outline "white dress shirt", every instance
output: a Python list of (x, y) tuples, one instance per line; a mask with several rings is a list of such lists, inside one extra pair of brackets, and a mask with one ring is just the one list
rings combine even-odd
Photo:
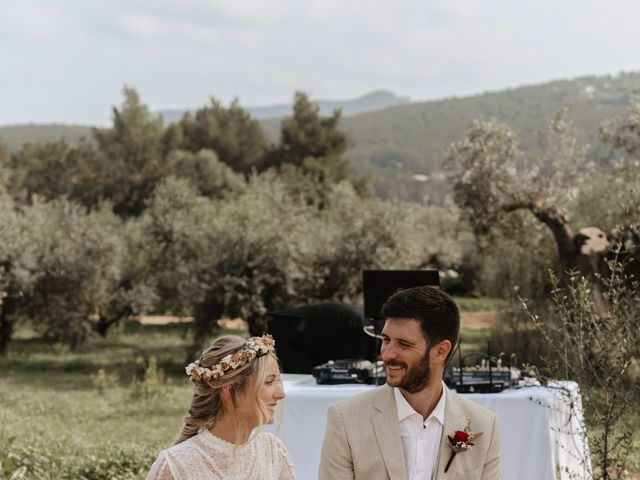
[(440, 399), (432, 412), (426, 420), (411, 407), (398, 388), (393, 388), (394, 392), (396, 403), (403, 449), (408, 480), (431, 480), (436, 468), (440, 444), (443, 431), (445, 404), (445, 395), (443, 390)]

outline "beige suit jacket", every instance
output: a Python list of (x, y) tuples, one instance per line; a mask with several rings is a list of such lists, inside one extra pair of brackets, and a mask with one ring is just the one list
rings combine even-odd
[[(339, 401), (330, 406), (327, 417), (327, 427), (322, 447), (319, 480), (408, 480), (393, 389), (385, 385), (368, 392)], [(496, 414), (462, 397), (445, 387), (446, 400), (443, 432), (434, 480), (500, 480), (501, 476), (499, 429)], [(447, 473), (443, 472), (452, 450), (446, 435), (452, 435), (455, 430), (463, 430), (466, 425), (467, 418), (471, 419), (472, 432), (483, 432), (471, 449), (456, 455)]]

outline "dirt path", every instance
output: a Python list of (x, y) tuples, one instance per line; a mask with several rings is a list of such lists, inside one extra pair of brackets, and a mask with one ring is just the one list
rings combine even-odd
[(161, 316), (148, 316), (142, 315), (136, 318), (141, 324), (146, 325), (164, 325), (174, 323), (189, 323), (193, 321), (192, 317)]
[[(175, 323), (189, 323), (193, 321), (192, 317), (161, 316), (160, 316), (139, 316), (138, 321), (144, 325), (163, 325)], [(248, 325), (247, 322), (239, 318), (233, 319), (222, 319), (218, 321), (219, 325), (226, 328), (239, 330), (248, 329)]]

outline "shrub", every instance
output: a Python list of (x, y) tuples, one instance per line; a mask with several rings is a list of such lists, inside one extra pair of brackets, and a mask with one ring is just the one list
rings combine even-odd
[(14, 439), (0, 442), (0, 480), (19, 480), (36, 478), (40, 480), (131, 480), (143, 478), (154, 459), (155, 453), (148, 448), (124, 448), (110, 444), (102, 446), (98, 449), (81, 450), (72, 448), (62, 443), (49, 443), (45, 445), (19, 445)]
[(144, 365), (146, 362), (143, 378), (141, 381), (134, 378), (130, 385), (131, 397), (135, 399), (141, 398), (146, 399), (163, 395), (165, 382), (166, 380), (164, 370), (158, 367), (156, 358), (153, 356), (146, 361), (142, 358), (138, 358), (138, 363)]
[(618, 245), (609, 264), (610, 274), (602, 279), (607, 311), (603, 316), (595, 308), (590, 281), (577, 274), (571, 274), (566, 288), (561, 288), (557, 277), (551, 273), (553, 316), (543, 319), (529, 312), (527, 304), (523, 299), (523, 307), (551, 349), (558, 353), (555, 357), (546, 359), (547, 368), (579, 383), (581, 390), (589, 423), (597, 428), (590, 438), (592, 457), (595, 461), (594, 478), (603, 479), (623, 478), (634, 433), (623, 421), (626, 411), (635, 404), (640, 393), (640, 383), (627, 381), (627, 371), (633, 360), (640, 352), (640, 334), (637, 320), (639, 293), (637, 281), (625, 275), (625, 262), (620, 255), (624, 246)]

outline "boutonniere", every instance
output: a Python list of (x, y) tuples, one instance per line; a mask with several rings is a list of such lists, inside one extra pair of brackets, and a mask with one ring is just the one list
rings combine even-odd
[(472, 432), (471, 427), (471, 419), (468, 417), (466, 427), (462, 430), (458, 430), (453, 433), (453, 436), (447, 435), (449, 441), (452, 448), (452, 453), (446, 465), (444, 472), (447, 472), (453, 460), (457, 453), (464, 452), (470, 449), (475, 444), (471, 442), (481, 436), (483, 432)]

